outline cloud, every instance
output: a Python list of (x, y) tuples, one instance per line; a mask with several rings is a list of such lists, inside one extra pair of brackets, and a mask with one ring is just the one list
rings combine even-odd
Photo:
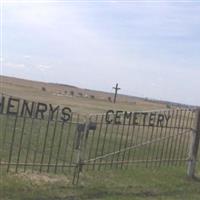
[(47, 71), (52, 68), (50, 67), (52, 66), (41, 64), (32, 64), (34, 63), (30, 64), (20, 63), (10, 62), (6, 62), (4, 66), (7, 68), (12, 68), (24, 70), (25, 69), (31, 69), (29, 70), (34, 69), (36, 69), (42, 71)]
[(24, 55), (24, 58), (29, 60), (31, 57), (30, 55)]
[(41, 71), (45, 72), (43, 71), (48, 71), (50, 68), (51, 70), (51, 66), (41, 64), (34, 66)]
[(9, 68), (22, 69), (26, 68), (25, 64), (20, 63), (6, 62), (5, 65), (6, 69), (8, 67)]

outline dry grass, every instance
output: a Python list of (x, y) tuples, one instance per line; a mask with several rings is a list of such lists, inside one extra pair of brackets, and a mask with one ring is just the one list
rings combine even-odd
[(25, 182), (28, 181), (30, 181), (33, 185), (37, 185), (40, 186), (46, 184), (56, 184), (60, 182), (67, 184), (71, 184), (70, 180), (66, 177), (68, 176), (64, 176), (48, 174), (43, 173), (31, 172), (25, 171), (27, 172), (22, 172), (12, 175), (13, 177), (21, 180)]
[[(149, 110), (166, 108), (166, 104), (161, 104), (150, 102), (134, 97), (127, 96), (123, 95), (118, 95), (118, 103), (114, 104), (108, 101), (108, 97), (112, 97), (114, 95), (111, 93), (102, 92), (83, 89), (71, 86), (66, 86), (55, 84), (31, 81), (8, 77), (1, 77), (1, 92), (12, 96), (16, 96), (22, 98), (38, 102), (38, 101), (48, 103), (59, 105), (63, 105), (70, 106), (74, 112), (77, 112), (83, 114), (96, 113), (100, 113), (104, 112), (109, 109), (120, 110), (128, 110), (132, 111), (139, 110)], [(74, 95), (73, 98), (70, 94), (70, 91), (74, 91)], [(95, 96), (95, 100), (90, 98), (91, 95)], [(83, 97), (79, 97), (78, 93), (82, 93)], [(45, 91), (42, 90), (43, 86), (47, 90)], [(64, 93), (67, 91), (67, 94)]]

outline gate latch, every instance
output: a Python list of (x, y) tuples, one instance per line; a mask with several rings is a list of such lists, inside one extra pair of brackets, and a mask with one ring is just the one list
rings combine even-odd
[(97, 126), (97, 124), (93, 122), (90, 122), (87, 126), (86, 128), (86, 124), (84, 123), (85, 124), (78, 123), (77, 125), (77, 129), (76, 144), (75, 149), (79, 149), (82, 138), (85, 131), (85, 127), (86, 129), (87, 127), (86, 134), (86, 140), (88, 137), (90, 129), (91, 130), (95, 131)]

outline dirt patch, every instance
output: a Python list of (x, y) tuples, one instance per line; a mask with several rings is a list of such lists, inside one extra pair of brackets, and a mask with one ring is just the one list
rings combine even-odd
[(66, 184), (70, 183), (70, 181), (66, 176), (56, 175), (52, 175), (36, 173), (24, 172), (16, 174), (14, 176), (20, 179), (22, 179), (26, 181), (30, 181), (33, 184), (40, 185), (49, 183), (54, 184), (52, 183), (57, 183), (61, 182)]

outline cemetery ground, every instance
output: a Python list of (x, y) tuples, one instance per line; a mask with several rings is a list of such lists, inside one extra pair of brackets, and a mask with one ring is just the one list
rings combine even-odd
[[(66, 176), (49, 174), (29, 173), (7, 174), (1, 173), (0, 192), (0, 196), (2, 200), (87, 200), (85, 199), (98, 200), (102, 199), (109, 200), (140, 200), (144, 199), (159, 200), (200, 200), (200, 181), (189, 180), (186, 176), (186, 167), (162, 167), (160, 168), (154, 168), (150, 169), (142, 168), (137, 168), (125, 170), (115, 170), (95, 171), (84, 173), (84, 176), (82, 177), (78, 186), (73, 186)], [(198, 175), (200, 175), (200, 168), (198, 168)]]
[[(12, 168), (8, 174), (2, 167), (0, 173), (0, 199), (5, 200), (82, 200), (87, 199), (124, 200), (150, 199), (177, 200), (196, 200), (200, 199), (200, 180), (189, 180), (186, 175), (187, 166), (184, 162), (181, 166), (170, 166), (152, 167), (146, 168), (142, 165), (138, 165), (124, 169), (105, 169), (92, 171), (92, 170), (85, 171), (80, 176), (79, 185), (73, 186), (71, 182), (71, 174), (61, 174), (32, 172), (30, 169), (25, 172), (19, 170), (17, 174)], [(143, 110), (166, 109), (166, 105), (149, 102), (142, 100), (132, 100), (121, 98), (118, 103), (114, 104), (108, 101), (107, 96), (103, 99), (104, 95), (94, 91), (89, 94), (96, 98), (88, 98), (80, 96), (60, 95), (55, 95), (56, 91), (60, 91), (59, 94), (64, 94), (65, 86), (58, 86), (22, 80), (16, 80), (8, 77), (1, 86), (1, 91), (6, 94), (23, 98), (32, 101), (50, 103), (57, 105), (63, 105), (70, 106), (74, 112), (78, 112), (81, 114), (98, 113), (102, 113), (109, 109), (113, 109), (133, 111)], [(200, 165), (198, 162), (196, 174), (200, 178)], [(81, 93), (76, 89), (69, 87), (67, 91), (73, 90), (75, 94)]]

